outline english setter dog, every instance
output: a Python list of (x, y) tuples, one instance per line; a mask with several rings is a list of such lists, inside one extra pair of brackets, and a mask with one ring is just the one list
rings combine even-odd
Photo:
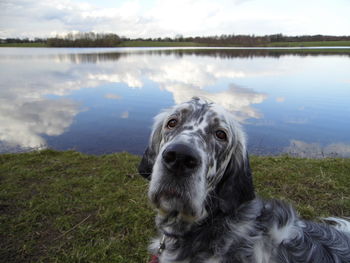
[(200, 262), (223, 263), (252, 262), (256, 263), (333, 262), (350, 262), (350, 222), (343, 219), (331, 218), (337, 225), (333, 227), (327, 224), (311, 222), (301, 219), (290, 205), (278, 200), (267, 201), (256, 197), (253, 186), (244, 133), (231, 114), (218, 105), (194, 97), (191, 101), (181, 104), (163, 112), (156, 116), (149, 144), (139, 166), (139, 173), (150, 181), (148, 197), (157, 210), (156, 223), (160, 236), (151, 243), (150, 250), (153, 255), (157, 255), (159, 263), (173, 262), (194, 263)]

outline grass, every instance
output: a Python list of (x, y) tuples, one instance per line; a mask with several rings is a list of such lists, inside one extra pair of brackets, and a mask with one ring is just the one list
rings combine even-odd
[(350, 41), (309, 41), (307, 42), (276, 42), (270, 43), (263, 46), (274, 47), (322, 47), (326, 46), (333, 47), (346, 46), (350, 46)]
[[(128, 41), (124, 41), (116, 47), (198, 47), (221, 46), (225, 47), (226, 46), (239, 47), (242, 45), (216, 45), (200, 43), (190, 42), (181, 42), (151, 41), (133, 40)], [(311, 41), (307, 42), (276, 42), (265, 44), (260, 45), (256, 45), (256, 47), (307, 47), (322, 47), (326, 46), (333, 47), (350, 46), (350, 41)], [(45, 43), (15, 43), (7, 44), (1, 43), (0, 47), (50, 47)], [(349, 51), (346, 48), (345, 51)]]
[(121, 43), (118, 47), (196, 47), (207, 46), (204, 44), (197, 43), (191, 42), (176, 42), (156, 41), (137, 41), (134, 40), (130, 41), (125, 41)]
[[(0, 257), (3, 262), (148, 262), (149, 257), (146, 250), (147, 244), (155, 231), (153, 222), (154, 214), (146, 198), (147, 182), (137, 174), (136, 168), (140, 157), (126, 153), (98, 156), (91, 156), (72, 151), (60, 152), (45, 149), (45, 151), (20, 154), (0, 154)], [(350, 159), (326, 159), (320, 160), (292, 158), (287, 156), (273, 157), (260, 157), (252, 156), (251, 161), (257, 193), (266, 198), (276, 197), (292, 202), (304, 218), (314, 219), (320, 216), (350, 216)]]
[[(142, 41), (132, 40), (130, 41), (125, 41), (115, 47), (193, 47), (206, 46), (205, 44), (201, 44), (192, 42), (180, 42), (152, 41)], [(45, 43), (10, 43), (8, 44), (4, 43), (0, 43), (0, 47), (50, 47)]]
[(332, 55), (338, 55), (336, 54), (343, 55), (349, 55), (350, 53), (350, 49), (341, 49), (343, 48), (331, 49), (313, 48), (310, 48), (306, 49), (271, 49), (271, 52), (275, 53), (286, 54), (302, 54), (300, 55), (307, 54), (313, 54)]
[(2, 262), (146, 262), (147, 255), (146, 245), (153, 232), (153, 219), (152, 210), (148, 207), (146, 199), (146, 182), (137, 176), (135, 167), (140, 158), (125, 153), (98, 157), (85, 155), (75, 152), (66, 152), (45, 151), (27, 154), (0, 155), (0, 172), (1, 176), (0, 197), (0, 246), (1, 250), (0, 255)]
[(0, 43), (0, 47), (40, 47), (40, 48), (44, 47), (48, 47), (49, 46), (45, 43)]

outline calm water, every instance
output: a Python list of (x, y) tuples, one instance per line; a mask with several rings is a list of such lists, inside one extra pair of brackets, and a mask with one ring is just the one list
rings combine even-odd
[(236, 114), (248, 134), (250, 152), (258, 154), (277, 154), (286, 152), (293, 155), (314, 157), (333, 156), (350, 157), (350, 57), (346, 55), (289, 55), (267, 50), (213, 50), (129, 49), (52, 49), (0, 48), (0, 152), (15, 152), (48, 147), (61, 150), (72, 149), (87, 153), (97, 154), (126, 151), (138, 154), (142, 153), (147, 142), (153, 117), (162, 109), (189, 99), (193, 96), (202, 96), (219, 103)]

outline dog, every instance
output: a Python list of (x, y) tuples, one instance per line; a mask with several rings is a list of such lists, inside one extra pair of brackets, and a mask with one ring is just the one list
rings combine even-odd
[(155, 221), (159, 232), (159, 237), (153, 240), (149, 248), (150, 252), (162, 263), (172, 262), (195, 263), (199, 262), (212, 263), (278, 263), (311, 262), (315, 263), (332, 262), (350, 262), (350, 222), (344, 219), (336, 218), (326, 219), (336, 225), (308, 221), (301, 219), (291, 205), (278, 200), (263, 200), (256, 196), (253, 185), (252, 176), (246, 146), (246, 137), (240, 125), (230, 113), (218, 105), (199, 98), (194, 99), (164, 111), (156, 116), (148, 147), (143, 156), (139, 166), (139, 173), (150, 181), (148, 195), (150, 201), (156, 209), (157, 213)]

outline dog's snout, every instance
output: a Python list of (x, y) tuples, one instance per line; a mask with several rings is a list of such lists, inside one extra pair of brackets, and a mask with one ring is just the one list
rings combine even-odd
[(200, 159), (199, 154), (191, 147), (185, 144), (170, 144), (164, 151), (162, 156), (163, 160), (163, 162), (168, 169), (171, 170), (182, 170), (185, 172), (189, 170), (193, 170), (199, 165)]

